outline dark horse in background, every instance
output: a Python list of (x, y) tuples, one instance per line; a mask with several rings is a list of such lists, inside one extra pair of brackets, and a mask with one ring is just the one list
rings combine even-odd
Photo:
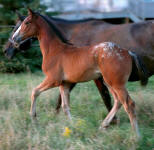
[[(121, 25), (116, 25), (105, 23), (104, 21), (92, 19), (80, 21), (69, 21), (61, 19), (50, 18), (51, 22), (53, 22), (60, 30), (66, 37), (69, 41), (75, 45), (79, 46), (96, 44), (101, 42), (110, 41), (114, 42), (118, 44), (122, 47), (135, 52), (144, 60), (144, 65), (146, 66), (147, 70), (145, 70), (145, 72), (149, 78), (154, 72), (154, 26), (153, 21), (149, 21), (138, 23), (125, 24)], [(110, 99), (108, 90), (104, 84), (102, 79), (98, 79), (96, 83), (101, 94), (108, 109), (109, 111), (111, 108), (111, 99)], [(5, 52), (9, 57), (13, 56), (18, 49), (15, 48), (13, 44), (10, 40), (7, 44), (5, 51)], [(133, 67), (132, 72), (130, 76), (129, 81), (136, 81), (140, 80), (139, 75), (135, 63), (133, 63)], [(23, 21), (24, 17), (20, 16), (20, 20), (18, 22), (14, 31), (18, 28), (22, 21)], [(20, 46), (24, 44), (30, 46), (31, 44), (31, 40), (33, 39), (30, 39), (24, 42)], [(57, 111), (60, 107), (61, 103), (61, 98), (59, 95), (59, 102), (57, 106)], [(70, 90), (74, 87), (75, 83), (71, 85)], [(19, 52), (21, 48), (19, 46)]]

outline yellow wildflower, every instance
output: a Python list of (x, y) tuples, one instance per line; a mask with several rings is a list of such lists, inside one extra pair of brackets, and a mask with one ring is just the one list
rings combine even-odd
[(72, 132), (72, 130), (71, 130), (67, 127), (66, 126), (63, 134), (63, 136), (68, 137), (69, 137)]

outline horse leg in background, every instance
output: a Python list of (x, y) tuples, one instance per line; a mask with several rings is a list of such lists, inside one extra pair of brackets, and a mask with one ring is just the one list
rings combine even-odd
[(134, 129), (138, 137), (140, 137), (140, 133), (139, 133), (137, 121), (136, 117), (135, 106), (135, 102), (132, 100), (127, 91), (125, 88), (126, 87), (122, 88), (115, 89), (116, 95), (117, 93), (118, 98), (123, 105), (125, 110), (127, 113), (129, 117), (132, 128)]
[[(97, 87), (101, 96), (108, 111), (109, 112), (110, 112), (112, 108), (111, 99), (107, 86), (104, 84), (103, 79), (104, 78), (99, 78), (96, 80), (94, 80)], [(115, 115), (112, 119), (112, 123), (115, 124), (117, 123), (117, 118)]]
[[(56, 113), (59, 113), (61, 107), (62, 99), (61, 101), (61, 96), (60, 93), (57, 100), (56, 109)], [(76, 83), (72, 83), (69, 88), (69, 92), (71, 92), (74, 87), (75, 87)]]
[(68, 117), (71, 121), (71, 117), (69, 105), (70, 90), (72, 84), (67, 83), (63, 83), (65, 84), (60, 85), (59, 89), (60, 89), (61, 98), (62, 102), (62, 107), (64, 112)]
[(33, 119), (34, 118), (36, 117), (36, 99), (40, 94), (41, 92), (45, 91), (50, 88), (55, 86), (51, 84), (48, 80), (48, 78), (44, 78), (46, 79), (38, 86), (34, 89), (33, 89), (31, 97), (31, 106), (30, 113)]
[(102, 124), (100, 128), (105, 128), (103, 129), (107, 128), (112, 121), (115, 116), (116, 113), (121, 106), (121, 104), (119, 102), (117, 95), (111, 87), (109, 89), (112, 95), (113, 95), (114, 101), (114, 105), (109, 113), (105, 119), (104, 119)]

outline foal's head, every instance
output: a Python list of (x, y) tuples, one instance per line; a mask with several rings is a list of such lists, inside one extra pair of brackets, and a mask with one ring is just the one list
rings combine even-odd
[(31, 9), (28, 9), (28, 15), (25, 19), (21, 24), (14, 34), (13, 34), (12, 38), (14, 42), (18, 44), (19, 43), (24, 40), (28, 38), (35, 37), (37, 36), (38, 31), (37, 24), (38, 14), (33, 12)]
[(21, 24), (24, 20), (26, 17), (22, 15), (18, 12), (16, 12), (18, 18), (17, 19), (16, 24), (10, 36), (3, 49), (4, 52), (6, 57), (8, 57), (10, 59), (14, 57), (16, 53), (20, 52), (24, 52), (28, 50), (31, 46), (33, 41), (37, 40), (35, 39), (37, 38), (29, 38), (19, 43), (18, 44), (14, 42), (12, 38), (13, 34), (17, 31)]
[(8, 39), (7, 43), (5, 45), (3, 50), (5, 54), (8, 58), (12, 58), (18, 51), (23, 51), (27, 50), (30, 46), (31, 44), (31, 40), (27, 40), (22, 42), (21, 44), (17, 45), (16, 46), (13, 40), (12, 41), (12, 36), (16, 31), (19, 27), (24, 19), (25, 19), (25, 16), (22, 16), (19, 12), (15, 12), (17, 13), (18, 20), (17, 18), (16, 24), (12, 32), (10, 37)]

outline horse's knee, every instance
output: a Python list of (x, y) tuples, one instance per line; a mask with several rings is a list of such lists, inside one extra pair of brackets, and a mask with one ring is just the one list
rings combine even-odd
[(127, 101), (128, 114), (129, 113), (133, 113), (134, 116), (135, 114), (135, 102), (129, 97)]
[(34, 89), (33, 89), (32, 93), (32, 97), (35, 97), (39, 96), (40, 93), (38, 89), (36, 88)]
[(131, 100), (128, 102), (128, 104), (131, 108), (135, 109), (135, 102)]

